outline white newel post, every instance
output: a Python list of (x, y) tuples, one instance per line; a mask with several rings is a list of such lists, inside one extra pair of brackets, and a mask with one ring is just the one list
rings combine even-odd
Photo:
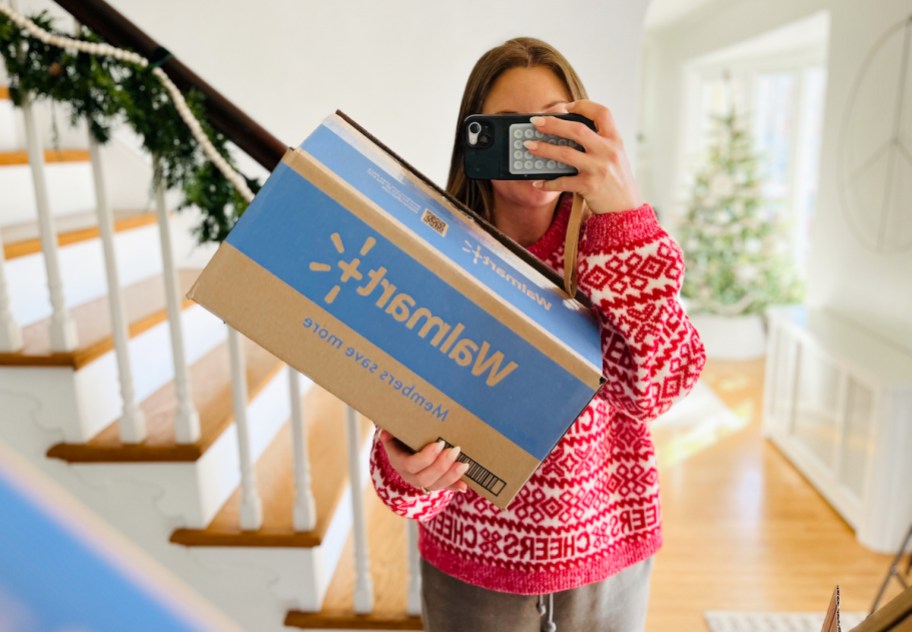
[[(172, 351), (175, 391), (178, 406), (175, 421), (175, 439), (178, 444), (192, 444), (200, 439), (199, 415), (193, 403), (185, 351), (181, 314), (182, 302), (174, 259), (165, 195), (165, 188), (163, 182), (157, 182), (155, 187), (156, 213), (161, 245), (166, 302)], [(160, 165), (159, 160), (153, 158), (154, 172), (158, 175)]]
[(108, 204), (99, 146), (90, 134), (88, 139), (97, 205), (97, 213), (105, 263), (111, 324), (122, 400), (122, 413), (120, 421), (120, 436), (123, 443), (139, 443), (147, 437), (147, 429), (144, 414), (135, 401), (135, 392), (129, 354), (129, 338), (127, 318), (120, 283), (114, 244), (114, 228), (112, 212)]
[(421, 578), (419, 565), (418, 540), (417, 523), (413, 520), (406, 520), (406, 543), (407, 549), (408, 571), (407, 604), (407, 614), (418, 617), (421, 613)]
[(353, 532), (355, 568), (354, 610), (358, 614), (370, 614), (373, 610), (373, 590), (369, 567), (368, 550), (366, 538), (366, 527), (361, 489), (360, 438), (359, 426), (356, 410), (346, 405), (346, 416), (349, 462), (349, 472), (353, 517)]
[[(78, 338), (75, 324), (66, 308), (60, 271), (56, 234), (51, 217), (44, 166), (44, 157), (31, 106), (29, 95), (23, 94), (22, 107), (28, 154), (34, 188), (40, 229), (40, 238), (46, 269), (48, 286), (52, 311), (50, 329), (51, 351), (62, 352), (71, 351), (77, 348)], [(12, 9), (17, 9), (15, 0), (11, 0)]]
[(6, 281), (5, 262), (2, 234), (0, 232), (0, 352), (17, 352), (23, 347), (23, 339), (21, 329), (11, 313), (8, 290)]
[(297, 370), (288, 365), (289, 389), (291, 401), (291, 421), (293, 453), (295, 495), (293, 514), (293, 526), (296, 531), (309, 531), (314, 529), (316, 525), (316, 510), (311, 484), (307, 428), (305, 424), (303, 415), (300, 388), (300, 375)]
[(262, 503), (257, 490), (251, 455), (247, 409), (248, 392), (246, 382), (246, 366), (242, 346), (241, 336), (234, 328), (228, 327), (228, 338), (232, 385), (233, 406), (235, 418), (240, 462), (241, 484), (240, 527), (244, 530), (258, 530), (262, 525)]

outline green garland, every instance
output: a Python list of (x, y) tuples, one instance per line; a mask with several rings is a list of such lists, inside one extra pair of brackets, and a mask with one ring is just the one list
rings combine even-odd
[[(163, 182), (167, 189), (181, 189), (184, 198), (178, 210), (194, 206), (202, 212), (202, 223), (193, 230), (199, 242), (221, 242), (248, 205), (238, 192), (211, 163), (193, 138), (161, 84), (148, 68), (111, 58), (72, 52), (49, 45), (28, 36), (4, 15), (0, 14), (0, 52), (10, 77), (9, 95), (15, 105), (20, 106), (26, 93), (34, 100), (44, 99), (69, 104), (71, 111), (71, 123), (86, 119), (91, 136), (102, 145), (109, 140), (113, 126), (126, 122), (140, 136), (144, 148), (159, 159), (155, 182)], [(186, 96), (187, 103), (217, 150), (234, 167), (226, 147), (228, 139), (208, 126), (203, 107), (203, 94), (193, 89)], [(44, 12), (29, 18), (43, 29), (52, 32), (52, 20)], [(78, 35), (56, 33), (95, 43), (103, 40), (83, 27)], [(255, 194), (262, 185), (258, 180), (244, 177), (249, 187)]]

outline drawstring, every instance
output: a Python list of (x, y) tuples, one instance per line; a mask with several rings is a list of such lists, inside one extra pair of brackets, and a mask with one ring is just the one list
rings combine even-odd
[(542, 628), (542, 632), (557, 632), (557, 626), (553, 620), (554, 609), (553, 602), (553, 592), (548, 595), (548, 605), (546, 608), (544, 601), (544, 595), (539, 594), (536, 606), (539, 614), (543, 619), (547, 613), (547, 621)]

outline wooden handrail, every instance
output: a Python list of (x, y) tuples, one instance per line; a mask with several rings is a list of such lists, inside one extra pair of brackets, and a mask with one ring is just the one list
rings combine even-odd
[(55, 0), (58, 4), (74, 16), (77, 20), (114, 46), (131, 49), (161, 66), (175, 84), (184, 92), (192, 88), (198, 89), (205, 97), (204, 105), (210, 124), (265, 168), (271, 172), (285, 154), (286, 146), (170, 53), (163, 47), (110, 5), (102, 0)]

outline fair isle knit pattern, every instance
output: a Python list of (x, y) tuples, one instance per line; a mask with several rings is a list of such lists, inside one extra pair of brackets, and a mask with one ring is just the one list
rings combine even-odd
[[(505, 511), (470, 490), (464, 494), (441, 491), (426, 494), (404, 481), (391, 467), (382, 444), (375, 438), (371, 459), (372, 478), (379, 497), (397, 514), (419, 520), (419, 550), (428, 563), (464, 582), (492, 590), (520, 594), (541, 594), (566, 590), (602, 580), (656, 553), (662, 542), (658, 478), (654, 448), (647, 424), (693, 387), (705, 363), (704, 348), (677, 299), (683, 273), (683, 260), (680, 249), (658, 224), (651, 206), (645, 205), (635, 210), (593, 216), (584, 223), (578, 259), (580, 287), (590, 296), (601, 325), (605, 384)], [(566, 194), (549, 229), (529, 250), (562, 274), (564, 242), (572, 197)]]

